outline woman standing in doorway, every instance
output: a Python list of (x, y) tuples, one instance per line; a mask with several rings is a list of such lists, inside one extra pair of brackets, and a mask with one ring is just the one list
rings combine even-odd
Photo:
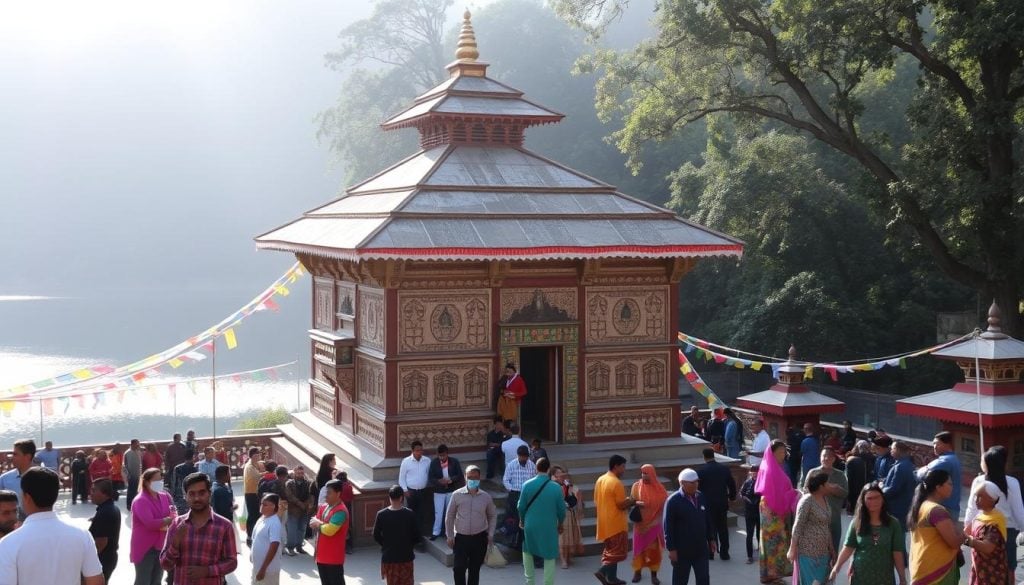
[(497, 412), (503, 419), (518, 422), (519, 409), (522, 399), (528, 392), (524, 381), (518, 373), (514, 364), (510, 362), (505, 365), (505, 373), (498, 383), (499, 396), (497, 406)]

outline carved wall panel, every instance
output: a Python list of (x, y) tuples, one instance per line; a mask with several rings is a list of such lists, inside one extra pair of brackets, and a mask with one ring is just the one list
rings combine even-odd
[(326, 331), (333, 331), (335, 327), (336, 310), (335, 305), (335, 286), (332, 279), (318, 277), (314, 277), (314, 328)]
[(589, 438), (593, 437), (672, 433), (673, 407), (662, 407), (628, 411), (594, 412), (587, 412), (584, 416), (585, 435)]
[(401, 291), (399, 298), (399, 337), (401, 353), (486, 350), (490, 348), (490, 291), (486, 289), (423, 292)]
[(355, 305), (356, 291), (354, 283), (338, 282), (336, 286), (337, 304), (337, 314), (353, 318), (355, 317)]
[(472, 362), (439, 363), (435, 361), (400, 363), (398, 368), (399, 390), (399, 408), (401, 412), (414, 412), (431, 410), (435, 408), (455, 409), (464, 408), (488, 408), (490, 404), (490, 390), (494, 384), (491, 360), (481, 360)]
[(586, 359), (586, 377), (587, 383), (586, 402), (594, 402), (617, 400), (634, 400), (642, 398), (669, 398), (670, 373), (669, 366), (671, 355), (666, 352), (626, 354), (589, 354)]
[(460, 447), (464, 446), (475, 447), (480, 445), (481, 437), (485, 437), (492, 424), (489, 417), (477, 420), (442, 423), (411, 423), (398, 425), (398, 451), (407, 451), (413, 440), (420, 440), (429, 450), (442, 443), (450, 447)]
[(501, 289), (501, 298), (500, 319), (502, 323), (548, 323), (568, 321), (577, 321), (578, 289), (571, 287), (562, 288), (537, 288)]
[(669, 318), (668, 286), (638, 288), (622, 287), (588, 287), (586, 295), (587, 321), (587, 344), (642, 343), (664, 342), (669, 340), (668, 316)]
[(354, 371), (350, 368), (337, 368), (319, 361), (314, 361), (313, 366), (313, 378), (332, 388), (339, 396), (343, 396), (350, 402), (354, 401)]
[(356, 412), (353, 428), (355, 434), (382, 451), (384, 447), (384, 435), (385, 433), (383, 424), (371, 417), (366, 416)]
[(383, 410), (385, 405), (384, 399), (385, 373), (383, 362), (361, 356), (357, 360), (357, 380), (356, 401), (370, 404)]
[(357, 322), (358, 342), (360, 346), (383, 352), (385, 345), (385, 319), (384, 315), (385, 303), (383, 291), (365, 287), (360, 287), (359, 294)]

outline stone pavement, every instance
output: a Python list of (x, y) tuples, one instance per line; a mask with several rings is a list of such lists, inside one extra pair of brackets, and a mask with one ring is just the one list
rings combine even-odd
[[(742, 530), (733, 529), (730, 539), (732, 559), (728, 561), (715, 560), (711, 562), (711, 581), (713, 585), (752, 585), (758, 583), (758, 564), (745, 565), (744, 534)], [(383, 583), (379, 575), (379, 552), (376, 547), (365, 546), (357, 548), (346, 560), (346, 585), (379, 585)], [(310, 556), (283, 557), (281, 583), (311, 585), (320, 583)], [(427, 554), (418, 554), (416, 562), (416, 583), (422, 585), (443, 585), (453, 583), (451, 570)], [(599, 557), (586, 557), (576, 560), (569, 570), (557, 569), (555, 582), (570, 585), (593, 585), (598, 583), (593, 574), (599, 563)], [(113, 573), (110, 585), (131, 585), (134, 581), (134, 568), (129, 561), (130, 529), (128, 514), (124, 512), (123, 499), (118, 503), (124, 513), (118, 566)], [(521, 564), (511, 564), (501, 569), (481, 568), (481, 581), (482, 585), (508, 585), (524, 583)], [(68, 495), (63, 494), (54, 509), (57, 513), (74, 524), (86, 527), (95, 507), (90, 504), (71, 505)], [(244, 543), (238, 569), (228, 579), (229, 584), (251, 584), (252, 568)], [(619, 577), (628, 581), (632, 577), (631, 558), (620, 565)], [(663, 583), (671, 583), (671, 569), (666, 556), (664, 565), (659, 575)], [(966, 566), (962, 571), (961, 585), (968, 583)], [(1024, 567), (1018, 569), (1017, 582), (1024, 581)], [(241, 485), (237, 482), (234, 487), (236, 495), (241, 493)], [(847, 585), (846, 577), (841, 577), (837, 585)], [(844, 534), (850, 518), (844, 516)], [(646, 571), (642, 583), (651, 583)], [(240, 495), (236, 498), (240, 505), (242, 499)]]

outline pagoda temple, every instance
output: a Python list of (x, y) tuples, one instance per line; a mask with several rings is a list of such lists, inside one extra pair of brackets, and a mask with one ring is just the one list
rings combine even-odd
[(845, 411), (845, 403), (813, 391), (805, 385), (806, 364), (796, 361), (796, 347), (790, 346), (788, 354), (788, 359), (779, 365), (776, 376), (778, 381), (766, 390), (738, 397), (736, 402), (738, 406), (759, 412), (765, 422), (765, 428), (772, 437), (786, 437), (788, 428), (792, 426), (799, 429), (806, 423), (812, 423), (816, 428), (819, 424), (821, 414)]
[(480, 451), (495, 411), (495, 384), (506, 363), (516, 364), (529, 390), (520, 408), (525, 435), (560, 444), (680, 437), (675, 338), (679, 281), (703, 256), (740, 257), (743, 242), (676, 216), (673, 212), (620, 193), (612, 186), (525, 149), (524, 134), (530, 126), (558, 123), (564, 115), (525, 99), (523, 93), (487, 76), (488, 64), (481, 62), (467, 11), (449, 77), (382, 124), (383, 130), (414, 128), (420, 133), (420, 151), (349, 189), (341, 197), (255, 239), (259, 249), (292, 252), (313, 276), (310, 399), (311, 415), (345, 435), (343, 447), (363, 463), (405, 455), (414, 439), (430, 447), (444, 442), (454, 451)]
[(1024, 343), (1001, 332), (1001, 309), (993, 302), (988, 312), (987, 329), (970, 338), (932, 353), (935, 357), (954, 361), (964, 374), (964, 380), (951, 388), (899, 400), (896, 404), (896, 412), (901, 415), (914, 415), (940, 420), (945, 430), (953, 433), (955, 449), (962, 464), (964, 483), (969, 484), (980, 468), (980, 458), (986, 448), (1001, 444), (1008, 449), (1007, 473), (1018, 475), (1024, 471), (1024, 384), (1020, 381), (1024, 368)]

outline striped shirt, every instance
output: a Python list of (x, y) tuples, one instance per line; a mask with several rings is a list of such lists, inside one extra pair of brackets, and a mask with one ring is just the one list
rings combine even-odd
[(524, 483), (534, 477), (537, 474), (535, 465), (532, 461), (528, 460), (524, 464), (520, 464), (517, 458), (506, 464), (505, 473), (503, 477), (503, 484), (508, 491), (521, 491)]
[[(233, 525), (229, 520), (212, 513), (208, 522), (201, 527), (194, 526), (191, 521), (191, 511), (176, 517), (168, 528), (167, 535), (163, 550), (160, 555), (161, 566), (166, 570), (174, 570), (174, 585), (221, 585), (224, 576), (233, 572), (237, 566), (236, 551)], [(200, 579), (189, 579), (184, 568), (190, 566), (203, 566), (208, 568), (207, 577)], [(174, 545), (175, 537), (180, 526), (188, 524), (188, 529), (181, 541), (180, 549)]]

